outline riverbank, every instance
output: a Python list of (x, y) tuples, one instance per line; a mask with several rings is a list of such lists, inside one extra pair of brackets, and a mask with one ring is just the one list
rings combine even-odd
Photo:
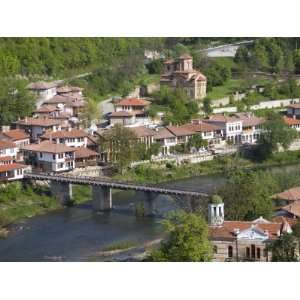
[(199, 176), (224, 174), (237, 169), (242, 170), (258, 170), (272, 167), (285, 166), (296, 164), (300, 164), (300, 150), (296, 151), (288, 151), (277, 153), (268, 159), (262, 162), (260, 162), (241, 157), (239, 154), (235, 154), (226, 156), (218, 157), (211, 161), (208, 161), (195, 164), (184, 164), (177, 166), (171, 163), (152, 163), (137, 166), (128, 170), (125, 174), (120, 175), (116, 175), (112, 178), (119, 180), (142, 183), (154, 184), (158, 184), (162, 182), (185, 179)]
[(25, 218), (31, 218), (38, 215), (61, 208), (61, 206), (55, 197), (51, 196), (49, 188), (45, 186), (41, 186), (35, 185), (31, 186), (27, 185), (24, 185), (20, 182), (10, 182), (12, 183), (0, 184), (0, 235), (3, 239), (7, 236), (8, 232), (8, 227), (12, 224)]

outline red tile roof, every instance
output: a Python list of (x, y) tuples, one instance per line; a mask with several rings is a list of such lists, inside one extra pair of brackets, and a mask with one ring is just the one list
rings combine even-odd
[(157, 140), (169, 138), (175, 138), (175, 135), (170, 132), (170, 131), (165, 128), (161, 128), (157, 129), (157, 131), (155, 131), (154, 139)]
[(33, 144), (22, 147), (22, 150), (29, 151), (37, 152), (56, 153), (73, 152), (77, 150), (73, 147), (69, 147), (63, 144), (55, 144), (48, 141), (44, 141), (38, 144)]
[(57, 120), (52, 119), (48, 118), (33, 118), (29, 117), (22, 120), (17, 121), (14, 123), (21, 125), (35, 126), (46, 127), (57, 125), (58, 125), (61, 123)]
[(221, 127), (214, 124), (207, 123), (204, 121), (197, 121), (199, 122), (189, 123), (181, 126), (191, 131), (196, 132), (210, 132), (222, 129)]
[(0, 161), (3, 161), (4, 162), (13, 160), (13, 157), (11, 156), (2, 156), (1, 158), (0, 156)]
[(99, 156), (99, 153), (96, 152), (89, 149), (90, 148), (81, 147), (77, 147), (79, 148), (75, 148), (75, 159), (77, 158), (81, 158), (92, 157)]
[(52, 105), (42, 105), (42, 106), (33, 112), (38, 113), (48, 113), (53, 112), (59, 109), (56, 106)]
[(285, 200), (292, 201), (300, 200), (300, 187), (295, 187), (291, 188), (275, 195), (274, 194), (273, 198), (281, 199)]
[(190, 129), (190, 128), (183, 126), (178, 127), (174, 126), (167, 126), (166, 128), (173, 134), (178, 137), (179, 136), (190, 136), (194, 134), (195, 132), (191, 130)]
[(42, 139), (50, 139), (51, 137), (55, 139), (58, 138), (76, 138), (85, 137), (88, 135), (84, 130), (78, 129), (74, 129), (70, 130), (66, 130), (54, 131), (50, 131), (46, 133), (41, 136)]
[(269, 237), (269, 239), (275, 239), (278, 237), (277, 233), (282, 231), (281, 230), (283, 225), (283, 223), (277, 223), (273, 222), (267, 223), (257, 223), (242, 221), (224, 221), (223, 225), (221, 226), (209, 226), (209, 234), (210, 238), (215, 239), (235, 239), (235, 235), (234, 231), (238, 228), (240, 232), (241, 231), (245, 230), (254, 226), (259, 229), (263, 231), (268, 231)]
[(237, 122), (242, 120), (238, 117), (233, 115), (234, 116), (226, 116), (222, 114), (214, 114), (216, 115), (212, 115), (209, 119), (209, 121), (224, 122), (224, 123), (233, 122)]
[(136, 127), (131, 127), (130, 130), (131, 130), (135, 133), (138, 138), (152, 136), (154, 136), (155, 132), (151, 129), (147, 128), (143, 126), (140, 126)]
[(243, 126), (254, 126), (259, 125), (265, 123), (265, 119), (261, 117), (258, 117), (252, 114), (248, 113), (235, 113), (235, 115), (243, 121)]
[(298, 218), (300, 218), (300, 201), (296, 201), (292, 203), (280, 208), (280, 210), (286, 211), (287, 212), (297, 217)]
[(0, 140), (0, 149), (4, 149), (15, 148), (17, 147), (16, 144), (10, 141), (2, 140)]
[(3, 132), (2, 133), (2, 134), (13, 141), (23, 140), (25, 139), (29, 139), (29, 135), (23, 130), (21, 129), (13, 129), (15, 130), (11, 130)]
[(1, 165), (0, 166), (0, 172), (3, 172), (13, 170), (26, 168), (29, 166), (17, 163), (11, 163), (13, 164)]
[(283, 119), (286, 124), (290, 126), (295, 125), (300, 125), (300, 119), (288, 118), (290, 117), (284, 116)]
[(143, 99), (131, 98), (127, 98), (119, 101), (116, 105), (117, 106), (147, 106), (151, 104), (150, 101), (145, 100)]

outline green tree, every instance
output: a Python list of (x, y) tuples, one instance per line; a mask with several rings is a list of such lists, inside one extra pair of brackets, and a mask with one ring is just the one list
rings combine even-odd
[(287, 233), (283, 233), (279, 238), (271, 242), (267, 247), (268, 251), (271, 251), (272, 255), (272, 261), (275, 262), (293, 262), (298, 261), (298, 258), (296, 254), (297, 242), (295, 238), (292, 234)]
[(101, 113), (99, 105), (98, 106), (97, 102), (90, 98), (88, 98), (85, 106), (84, 111), (80, 117), (81, 121), (82, 120), (84, 127), (88, 127), (91, 126), (92, 122), (92, 121), (99, 120), (101, 117)]
[(8, 79), (0, 81), (0, 125), (8, 125), (20, 118), (31, 115), (35, 107), (35, 100), (33, 96), (26, 88), (26, 84), (23, 80)]
[(223, 198), (226, 209), (226, 218), (230, 220), (252, 220), (261, 216), (268, 218), (272, 216), (274, 208), (271, 197), (272, 191), (276, 188), (276, 183), (270, 175), (268, 174), (257, 172), (249, 172), (235, 171), (228, 177), (223, 187), (219, 190), (218, 194)]
[(188, 149), (191, 150), (193, 148), (199, 149), (203, 147), (207, 147), (208, 146), (208, 142), (201, 137), (201, 135), (197, 134), (195, 135), (193, 135), (189, 140), (187, 144)]
[(208, 227), (206, 222), (200, 215), (190, 214), (183, 212), (173, 213), (164, 223), (168, 236), (166, 240), (162, 241), (158, 250), (154, 250), (150, 255), (150, 261), (187, 262), (199, 262), (210, 261), (212, 258), (212, 246), (208, 239)]
[(265, 123), (263, 128), (264, 130), (259, 139), (257, 149), (257, 154), (260, 159), (265, 159), (271, 156), (273, 153), (278, 151), (280, 146), (281, 147), (286, 150), (294, 139), (297, 137), (297, 133), (295, 129), (290, 128), (283, 120), (279, 114), (271, 112), (268, 117)]
[(112, 163), (117, 167), (118, 171), (122, 174), (129, 165), (138, 158), (140, 149), (137, 137), (133, 131), (128, 128), (122, 126), (117, 124), (104, 136), (103, 140), (99, 141), (100, 146), (102, 149), (102, 151), (110, 153)]
[(211, 114), (213, 110), (211, 106), (211, 99), (207, 97), (206, 97), (203, 102), (203, 109), (206, 114), (209, 115)]

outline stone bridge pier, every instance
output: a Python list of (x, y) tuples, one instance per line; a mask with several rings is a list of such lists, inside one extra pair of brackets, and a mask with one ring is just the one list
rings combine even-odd
[(51, 193), (54, 196), (59, 200), (62, 205), (68, 205), (72, 203), (72, 184), (70, 183), (63, 182), (51, 181), (50, 187)]
[(157, 194), (153, 192), (151, 192), (137, 191), (136, 194), (137, 200), (136, 205), (138, 204), (142, 204), (143, 210), (143, 215), (146, 216), (151, 216), (155, 215), (155, 199), (157, 196)]
[(92, 188), (92, 201), (93, 209), (97, 211), (107, 211), (112, 209), (112, 197), (111, 188), (102, 186), (93, 185)]

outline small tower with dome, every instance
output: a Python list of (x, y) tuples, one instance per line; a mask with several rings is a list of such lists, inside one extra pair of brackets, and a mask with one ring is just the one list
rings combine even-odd
[(218, 195), (212, 195), (210, 201), (208, 208), (208, 217), (209, 225), (217, 226), (221, 226), (223, 224), (224, 220), (224, 204), (222, 198)]

